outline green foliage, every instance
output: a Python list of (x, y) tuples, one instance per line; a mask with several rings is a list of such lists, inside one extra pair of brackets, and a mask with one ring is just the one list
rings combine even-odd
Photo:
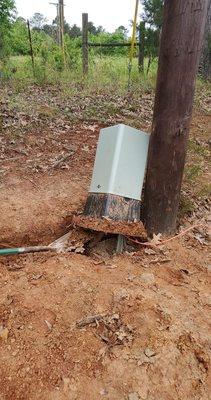
[[(90, 42), (95, 43), (102, 43), (100, 44), (109, 43), (124, 43), (126, 40), (125, 35), (125, 31), (122, 30), (118, 28), (114, 33), (112, 33), (102, 32), (97, 35), (89, 35), (89, 38)], [(103, 47), (97, 47), (92, 50), (93, 54), (95, 55), (99, 54), (100, 55), (114, 55), (118, 56), (121, 55), (125, 55), (129, 52), (128, 51), (127, 47), (105, 47), (101, 46)]]
[[(35, 13), (31, 20), (31, 31), (32, 45), (35, 62), (35, 78), (37, 82), (42, 83), (63, 79), (63, 76), (69, 76), (69, 72), (73, 72), (80, 75), (82, 71), (82, 58), (81, 54), (82, 34), (80, 27), (76, 25), (71, 26), (65, 21), (65, 57), (63, 50), (57, 43), (58, 35), (58, 29), (56, 20), (51, 24), (47, 24), (44, 16), (39, 13)], [(123, 71), (122, 55), (124, 59), (124, 74), (123, 83), (128, 78), (128, 59), (129, 47), (122, 47), (116, 46), (112, 47), (101, 46), (89, 48), (90, 77), (96, 68), (102, 75), (104, 72), (104, 68), (107, 72), (106, 79), (108, 78), (110, 70), (113, 84), (118, 81)], [(11, 34), (8, 39), (11, 56), (25, 56), (24, 61), (20, 66), (13, 66), (13, 62), (4, 67), (4, 71), (9, 79), (11, 78), (11, 71), (17, 70), (14, 77), (21, 77), (24, 70), (24, 75), (28, 80), (34, 77), (33, 73), (27, 22), (20, 17), (10, 23)], [(102, 26), (97, 27), (91, 22), (89, 22), (89, 42), (105, 44), (124, 43), (128, 41), (127, 30), (124, 26), (119, 26), (113, 33), (109, 33), (104, 30)], [(155, 49), (156, 33), (146, 29), (146, 41), (148, 50), (145, 55), (150, 61), (147, 69), (151, 69), (151, 64), (155, 55)], [(114, 69), (110, 64), (115, 57), (121, 58), (120, 69), (119, 71), (116, 64)], [(138, 83), (139, 77), (135, 72), (134, 78)], [(137, 55), (137, 51), (134, 55)]]
[(0, 59), (3, 59), (8, 55), (9, 51), (9, 40), (11, 25), (11, 21), (15, 7), (14, 2), (14, 0), (0, 0)]
[(5, 26), (9, 26), (13, 11), (14, 11), (14, 0), (1, 0), (0, 3), (0, 24)]
[(156, 57), (158, 57), (159, 47), (159, 34), (158, 30), (152, 30), (151, 28), (147, 28), (146, 30), (145, 28), (145, 56), (148, 60), (147, 71), (146, 71), (148, 75), (151, 64)]
[(46, 18), (40, 13), (35, 13), (31, 19), (30, 20), (30, 25), (31, 25), (33, 29), (40, 31), (42, 28), (46, 23)]
[(25, 55), (29, 54), (29, 49), (28, 32), (26, 22), (23, 18), (17, 18), (13, 25), (12, 24), (11, 37), (11, 48), (12, 54), (19, 55)]
[(144, 55), (154, 58), (158, 55), (159, 43), (159, 34), (157, 30), (153, 30), (149, 28), (145, 29), (145, 36), (146, 54)]
[(81, 28), (79, 27), (75, 24), (71, 27), (70, 26), (69, 35), (70, 37), (74, 39), (75, 38), (80, 37), (82, 34)]
[(88, 22), (88, 32), (93, 35), (97, 35), (103, 32), (104, 32), (104, 30), (102, 26), (94, 27), (96, 26), (92, 23), (94, 22), (89, 21), (91, 22)]
[(65, 35), (65, 51), (66, 55), (67, 67), (70, 69), (78, 69), (79, 66), (81, 62), (81, 38), (77, 38), (73, 39), (71, 38), (67, 35)]
[(55, 24), (49, 25), (51, 24), (44, 24), (42, 29), (43, 29), (44, 32), (48, 35), (55, 41), (57, 40), (58, 32), (57, 26)]
[(206, 183), (208, 184), (203, 184), (203, 186), (202, 186), (197, 194), (200, 197), (204, 199), (210, 199), (211, 195), (211, 183)]
[(146, 26), (145, 31), (145, 55), (148, 59), (147, 74), (151, 64), (154, 59), (158, 57), (159, 45), (159, 40), (163, 19), (163, 10), (164, 0), (143, 0), (142, 3), (143, 3), (144, 11), (143, 18)]
[(186, 167), (186, 179), (191, 182), (195, 181), (195, 179), (199, 177), (201, 175), (202, 171), (202, 169), (200, 165), (194, 164), (193, 165), (187, 166)]
[[(128, 86), (128, 58), (124, 56), (100, 56), (90, 57), (90, 65), (88, 77), (84, 78), (82, 73), (81, 48), (74, 43), (71, 39), (69, 44), (65, 39), (66, 45), (66, 68), (64, 65), (63, 55), (60, 47), (53, 42), (53, 46), (49, 44), (47, 48), (43, 47), (35, 58), (35, 80), (33, 74), (31, 56), (12, 56), (8, 61), (5, 69), (7, 80), (9, 79), (11, 85), (17, 91), (24, 90), (25, 87), (35, 82), (40, 85), (51, 84), (59, 84), (63, 90), (73, 92), (79, 88), (84, 88), (85, 91), (93, 90), (97, 93), (105, 91), (112, 93), (126, 93)], [(156, 59), (151, 65), (148, 76), (139, 74), (137, 60), (134, 61), (131, 77), (131, 90), (136, 96), (140, 96), (141, 89), (149, 91), (154, 88), (157, 69)], [(75, 49), (77, 57), (73, 57), (74, 52), (67, 53), (69, 49)], [(128, 116), (128, 124), (129, 120), (130, 116)]]
[(157, 29), (160, 31), (162, 26), (163, 18), (163, 10), (164, 0), (143, 0), (144, 14), (144, 21), (153, 28)]
[(128, 29), (124, 26), (122, 25), (118, 27), (115, 32), (117, 33), (117, 32), (121, 34), (125, 39), (127, 39)]
[(40, 52), (44, 46), (50, 50), (48, 51), (51, 51), (51, 47), (54, 43), (53, 39), (43, 31), (32, 30), (31, 34), (32, 38), (33, 49), (35, 56), (39, 56)]

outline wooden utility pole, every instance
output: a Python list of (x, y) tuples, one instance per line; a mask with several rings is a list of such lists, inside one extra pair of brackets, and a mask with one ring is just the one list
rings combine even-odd
[(29, 39), (30, 51), (31, 58), (32, 64), (33, 75), (35, 79), (35, 65), (34, 56), (32, 42), (31, 32), (30, 28), (30, 24), (29, 20), (27, 20), (28, 34)]
[(88, 72), (88, 15), (87, 13), (83, 13), (82, 16), (82, 48), (83, 66), (83, 73), (85, 76)]
[(60, 39), (60, 10), (58, 2), (56, 5), (57, 11), (57, 42), (59, 46), (61, 44)]
[(144, 202), (146, 226), (149, 234), (158, 233), (166, 234), (175, 232), (180, 197), (180, 193), (185, 161), (187, 143), (191, 118), (194, 94), (195, 81), (198, 67), (207, 11), (208, 0), (165, 0), (164, 9), (164, 20), (161, 39), (157, 83), (151, 136)]
[(60, 29), (61, 37), (60, 42), (63, 55), (64, 65), (66, 68), (66, 59), (65, 48), (64, 31), (64, 21), (65, 23), (64, 16), (64, 0), (59, 0), (59, 11), (60, 25)]
[(145, 24), (144, 22), (140, 22), (139, 29), (139, 51), (138, 60), (139, 72), (144, 72), (144, 59), (145, 41)]
[(59, 18), (60, 34), (60, 43), (63, 50), (64, 48), (64, 2), (63, 0), (59, 0)]
[(55, 3), (51, 2), (48, 4), (56, 6), (57, 12), (57, 42), (60, 46), (60, 20), (59, 11), (60, 11), (59, 7), (59, 3)]

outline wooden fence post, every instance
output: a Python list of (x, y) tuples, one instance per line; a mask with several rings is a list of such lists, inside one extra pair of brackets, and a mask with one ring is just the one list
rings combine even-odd
[(145, 23), (143, 22), (141, 22), (139, 26), (139, 51), (138, 60), (139, 72), (144, 72), (144, 59), (145, 41)]
[(167, 234), (175, 232), (180, 197), (180, 193), (185, 161), (187, 143), (192, 111), (196, 76), (198, 67), (207, 11), (208, 0), (165, 0), (164, 9), (164, 18), (160, 48), (157, 82), (152, 129), (150, 144), (144, 203), (146, 226), (149, 234), (158, 233)]
[(83, 66), (83, 73), (85, 76), (88, 72), (88, 15), (87, 13), (83, 13), (82, 16), (82, 48)]
[(33, 73), (34, 79), (35, 77), (35, 66), (34, 55), (33, 51), (32, 40), (30, 26), (29, 20), (27, 20), (28, 33), (30, 48), (30, 52), (32, 64)]

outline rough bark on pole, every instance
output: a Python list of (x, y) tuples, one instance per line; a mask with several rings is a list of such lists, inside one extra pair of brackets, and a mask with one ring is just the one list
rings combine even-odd
[(141, 22), (139, 26), (139, 53), (138, 60), (139, 72), (143, 72), (144, 70), (144, 58), (145, 40), (145, 23), (143, 22)]
[(146, 225), (149, 234), (156, 233), (170, 234), (175, 231), (180, 195), (181, 185), (185, 161), (186, 149), (193, 104), (195, 81), (198, 67), (207, 11), (208, 0), (166, 0), (164, 7), (164, 20), (160, 48), (157, 82), (149, 156), (145, 190), (144, 209)]
[(60, 33), (60, 43), (62, 48), (63, 48), (64, 36), (64, 4), (63, 0), (59, 0), (59, 17)]
[(61, 45), (60, 40), (60, 4), (58, 4), (60, 3), (56, 4), (57, 10), (57, 42), (59, 46)]
[(65, 49), (64, 32), (64, 0), (59, 0), (59, 17), (60, 35), (60, 42), (61, 48), (63, 55), (64, 66), (66, 67), (66, 60)]
[(83, 73), (85, 76), (88, 72), (88, 15), (87, 13), (83, 13), (82, 16), (82, 47), (83, 65)]

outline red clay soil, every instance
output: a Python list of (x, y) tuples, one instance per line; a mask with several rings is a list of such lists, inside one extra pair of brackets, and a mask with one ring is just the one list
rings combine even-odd
[[(202, 251), (199, 245), (194, 249), (188, 249), (181, 243), (176, 242), (167, 248), (165, 254), (148, 254), (144, 250), (138, 255), (128, 255), (99, 258), (73, 254), (63, 255), (31, 255), (2, 260), (0, 276), (1, 286), (1, 297), (0, 308), (1, 324), (6, 330), (6, 338), (2, 339), (0, 345), (0, 367), (1, 399), (9, 400), (24, 399), (68, 399), (95, 400), (106, 398), (111, 400), (134, 399), (166, 400), (185, 399), (210, 399), (211, 387), (210, 359), (211, 355), (211, 327), (209, 315), (211, 306), (210, 287), (210, 272), (206, 267), (207, 253)], [(76, 323), (85, 318), (100, 314), (105, 320), (105, 324), (97, 321), (79, 328)], [(108, 318), (118, 321), (112, 325), (107, 323)], [(135, 393), (138, 397), (128, 397)]]
[(137, 222), (130, 222), (117, 221), (107, 218), (95, 218), (82, 215), (74, 216), (72, 221), (74, 225), (99, 232), (102, 232), (114, 234), (121, 234), (127, 236), (140, 237), (147, 240), (147, 234), (143, 224), (141, 221)]
[[(124, 400), (209, 400), (211, 391), (211, 319), (210, 270), (208, 256), (208, 246), (198, 241), (191, 233), (170, 243), (160, 250), (140, 248), (138, 253), (134, 252), (116, 256), (108, 251), (106, 242), (99, 244), (88, 254), (38, 254), (0, 258), (0, 400)], [(1, 205), (1, 245), (48, 244), (67, 231), (74, 212), (82, 211), (90, 179), (99, 129), (95, 125), (94, 130), (75, 128), (64, 135), (65, 145), (77, 147), (73, 157), (55, 167), (55, 161), (58, 150), (54, 146), (40, 150), (40, 165), (44, 169), (36, 173), (30, 170), (28, 160), (36, 161), (37, 153), (19, 154), (16, 161), (4, 161), (6, 173), (1, 181), (0, 201)], [(33, 132), (27, 139), (36, 142)]]

